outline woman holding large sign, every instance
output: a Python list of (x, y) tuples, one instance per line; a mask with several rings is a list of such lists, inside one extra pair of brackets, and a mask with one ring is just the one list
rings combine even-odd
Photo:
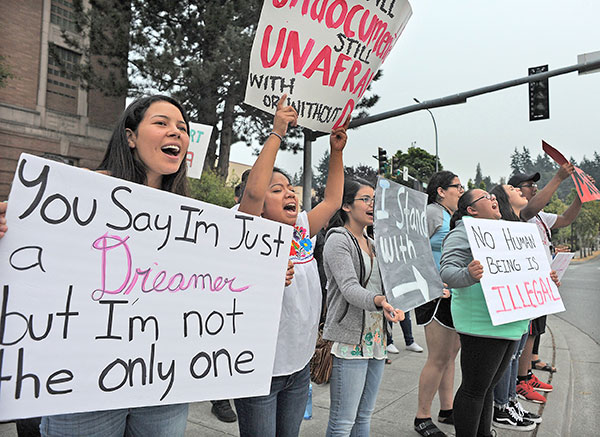
[(283, 95), (278, 102), (273, 124), (273, 129), (251, 171), (242, 195), (239, 211), (294, 226), (294, 231), (290, 258), (294, 265), (294, 275), (291, 285), (287, 286), (284, 292), (270, 393), (264, 396), (235, 399), (239, 420), (240, 436), (298, 436), (308, 396), (310, 373), (309, 363), (314, 351), (321, 308), (321, 287), (311, 238), (323, 228), (340, 206), (343, 192), (343, 170), (342, 153), (347, 141), (346, 131), (349, 121), (348, 117), (345, 125), (333, 131), (330, 138), (331, 151), (328, 176), (324, 200), (309, 212), (300, 212), (298, 200), (288, 177), (280, 170), (274, 168), (275, 159), (281, 143), (289, 125), (295, 125), (298, 115), (293, 107), (284, 105), (287, 96)]
[(493, 405), (493, 389), (504, 373), (512, 357), (516, 342), (526, 332), (528, 320), (517, 321), (495, 326), (491, 322), (481, 285), (479, 281), (483, 275), (483, 267), (478, 260), (474, 261), (465, 227), (462, 220), (464, 216), (497, 220), (502, 217), (495, 197), (480, 189), (473, 189), (468, 191), (459, 199), (457, 211), (453, 215), (451, 222), (451, 230), (444, 241), (440, 272), (442, 280), (453, 289), (451, 308), (454, 325), (460, 336), (462, 381), (454, 400), (454, 422), (457, 437), (491, 436), (491, 428)]
[[(436, 392), (439, 392), (440, 403), (439, 422), (452, 424), (452, 416), (454, 389), (455, 358), (460, 348), (459, 338), (454, 328), (450, 307), (450, 300), (447, 295), (445, 298), (439, 298), (415, 308), (417, 324), (423, 325), (428, 348), (428, 356), (419, 379), (418, 408), (414, 423), (415, 430), (421, 435), (430, 436), (442, 433), (433, 422), (431, 418), (431, 405)], [(443, 240), (450, 230), (450, 218), (458, 206), (458, 202), (465, 190), (457, 175), (449, 171), (442, 171), (434, 174), (429, 181), (427, 187), (427, 220), (430, 242), (435, 262), (439, 270)]]
[(328, 233), (324, 249), (324, 266), (328, 281), (327, 306), (328, 310), (322, 338), (332, 341), (333, 366), (330, 384), (330, 398), (331, 402), (327, 436), (369, 435), (371, 418), (383, 373), (386, 354), (386, 338), (385, 319), (395, 323), (404, 319), (404, 312), (396, 309), (386, 301), (373, 242), (366, 234), (366, 227), (373, 224), (374, 188), (365, 181), (347, 180), (344, 185), (344, 194), (341, 208), (331, 222), (332, 229)]
[[(100, 167), (100, 171), (115, 177), (183, 195), (187, 193), (186, 165), (185, 158), (189, 143), (189, 120), (183, 107), (175, 100), (169, 97), (157, 95), (138, 99), (130, 104), (120, 118), (109, 142), (107, 150)], [(43, 417), (40, 428), (43, 436), (65, 436), (80, 435), (101, 437), (146, 436), (168, 437), (184, 435), (187, 421), (188, 404), (167, 405), (67, 414)]]

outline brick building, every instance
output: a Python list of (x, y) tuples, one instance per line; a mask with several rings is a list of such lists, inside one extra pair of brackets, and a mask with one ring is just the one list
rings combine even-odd
[[(82, 167), (95, 168), (103, 156), (113, 125), (125, 106), (125, 95), (117, 97), (107, 97), (97, 90), (85, 91), (69, 71), (75, 64), (81, 62), (82, 55), (66, 44), (63, 39), (62, 30), (72, 33), (72, 37), (79, 37), (75, 32), (72, 0), (0, 0), (0, 52), (14, 77), (9, 79), (5, 87), (0, 89), (0, 201), (7, 198), (18, 158), (22, 152), (48, 157)], [(50, 49), (57, 55), (65, 69), (60, 68), (49, 54)]]

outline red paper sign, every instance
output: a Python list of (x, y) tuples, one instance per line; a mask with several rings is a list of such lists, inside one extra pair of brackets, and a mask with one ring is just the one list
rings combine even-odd
[[(595, 200), (600, 200), (600, 191), (594, 184), (588, 175), (576, 166), (573, 166), (575, 170), (571, 176), (573, 180), (579, 197), (582, 203)], [(542, 139), (542, 148), (552, 159), (560, 165), (567, 163), (569, 161), (557, 150), (544, 141)]]

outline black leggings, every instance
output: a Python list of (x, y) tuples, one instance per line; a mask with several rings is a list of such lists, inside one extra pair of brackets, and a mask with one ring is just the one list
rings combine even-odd
[(516, 342), (512, 340), (480, 337), (463, 334), (459, 334), (461, 345), (461, 361), (462, 381), (455, 396), (453, 409), (456, 437), (490, 436), (493, 407), (493, 388), (503, 375), (513, 354)]

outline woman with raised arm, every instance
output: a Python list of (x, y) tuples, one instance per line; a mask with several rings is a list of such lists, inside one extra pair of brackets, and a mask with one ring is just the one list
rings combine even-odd
[(328, 177), (323, 201), (309, 212), (299, 211), (299, 203), (289, 178), (284, 172), (274, 167), (276, 156), (289, 125), (296, 125), (297, 114), (293, 107), (284, 105), (287, 97), (283, 95), (278, 103), (271, 132), (249, 175), (242, 196), (239, 211), (294, 226), (294, 231), (290, 258), (294, 265), (294, 278), (284, 291), (271, 388), (268, 395), (235, 400), (241, 436), (285, 437), (298, 435), (308, 396), (310, 373), (309, 363), (314, 351), (321, 308), (321, 290), (316, 261), (313, 257), (312, 237), (325, 226), (341, 204), (343, 188), (343, 170), (342, 153), (347, 141), (346, 131), (349, 121), (331, 133), (330, 140), (331, 148)]

